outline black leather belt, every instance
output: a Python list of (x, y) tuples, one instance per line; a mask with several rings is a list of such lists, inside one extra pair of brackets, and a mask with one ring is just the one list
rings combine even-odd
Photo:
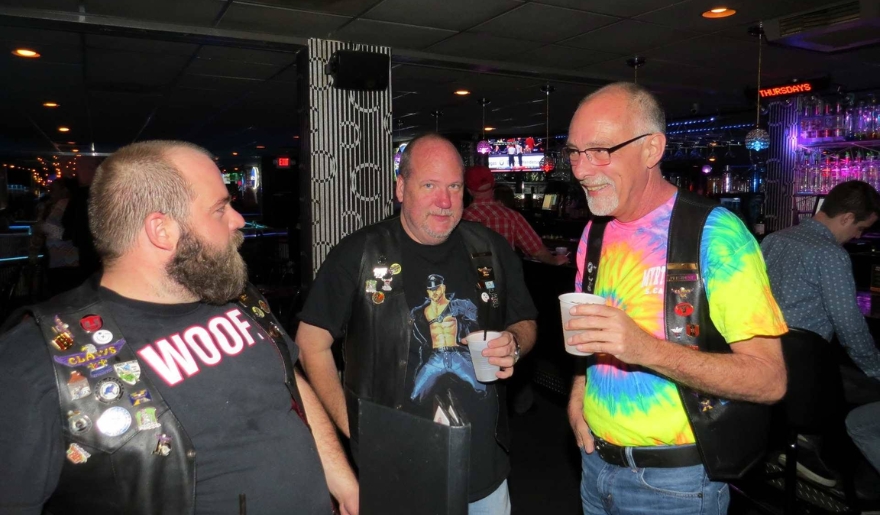
[[(638, 468), (671, 468), (692, 466), (702, 464), (697, 445), (685, 445), (683, 446), (641, 447), (630, 447), (634, 464)], [(626, 454), (627, 447), (618, 446), (594, 436), (596, 450), (604, 462), (621, 467), (630, 467)]]

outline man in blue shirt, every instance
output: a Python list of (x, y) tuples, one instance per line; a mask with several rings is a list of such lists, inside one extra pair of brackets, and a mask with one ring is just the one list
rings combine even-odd
[[(812, 219), (804, 220), (800, 224), (767, 236), (761, 245), (773, 294), (789, 327), (813, 332), (830, 342), (835, 334), (855, 364), (869, 377), (880, 381), (880, 355), (856, 301), (856, 289), (850, 257), (842, 245), (860, 235), (877, 221), (880, 210), (880, 194), (866, 182), (852, 180), (839, 184), (829, 192), (820, 210)], [(836, 482), (818, 459), (811, 464), (799, 460), (798, 470), (808, 478), (826, 486), (833, 486)], [(803, 454), (806, 461), (810, 454)]]

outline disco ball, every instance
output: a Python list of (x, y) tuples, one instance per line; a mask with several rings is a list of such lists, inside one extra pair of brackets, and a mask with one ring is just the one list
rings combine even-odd
[(476, 149), (477, 153), (482, 154), (487, 154), (491, 151), (491, 146), (488, 141), (484, 140), (481, 141), (477, 143)]
[(701, 170), (703, 174), (708, 174), (712, 172), (712, 166), (707, 164), (705, 165), (703, 165)]
[(540, 169), (546, 173), (552, 172), (555, 168), (555, 162), (553, 158), (548, 156), (544, 156), (539, 163)]
[(760, 151), (767, 149), (770, 145), (770, 136), (768, 132), (760, 128), (755, 128), (746, 135), (745, 142), (745, 147), (751, 150)]

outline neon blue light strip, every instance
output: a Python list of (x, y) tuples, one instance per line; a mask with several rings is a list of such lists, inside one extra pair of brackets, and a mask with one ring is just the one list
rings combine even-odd
[[(19, 257), (1, 258), (0, 257), (0, 262), (20, 261), (29, 259), (29, 257), (27, 256), (17, 256)], [(41, 254), (36, 257), (41, 258), (45, 256)]]

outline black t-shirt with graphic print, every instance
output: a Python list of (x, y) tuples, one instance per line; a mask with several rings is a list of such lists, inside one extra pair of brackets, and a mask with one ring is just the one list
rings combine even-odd
[[(187, 432), (197, 452), (195, 514), (238, 513), (240, 493), (246, 494), (247, 509), (253, 513), (331, 514), (332, 510), (324, 475), (311, 432), (291, 407), (291, 397), (284, 383), (284, 369), (278, 351), (265, 332), (245, 316), (237, 304), (214, 306), (201, 303), (164, 305), (133, 301), (102, 288), (98, 295), (138, 357), (142, 373), (147, 375)], [(61, 434), (61, 420), (53, 366), (43, 337), (35, 323), (29, 319), (0, 338), (0, 457), (0, 513), (37, 514), (56, 487), (66, 451)], [(214, 336), (218, 326), (238, 328), (244, 344), (240, 349)], [(84, 495), (97, 495), (111, 485), (83, 484)], [(297, 361), (297, 347), (290, 346), (292, 361)], [(73, 327), (78, 320), (64, 320)]]
[[(428, 418), (433, 418), (435, 407), (434, 396), (451, 389), (472, 425), (469, 485), (471, 503), (493, 492), (509, 474), (509, 461), (506, 453), (495, 439), (496, 420), (499, 415), (498, 397), (495, 383), (481, 383), (476, 380), (469, 352), (465, 346), (448, 347), (449, 343), (456, 342), (474, 330), (481, 329), (480, 320), (485, 320), (490, 305), (483, 302), (476, 291), (477, 275), (459, 232), (455, 231), (441, 245), (421, 245), (404, 235), (402, 250), (401, 273), (405, 275), (405, 296), (413, 322), (407, 373), (404, 387), (409, 400), (404, 406), (405, 411)], [(307, 323), (326, 329), (336, 338), (341, 337), (350, 316), (353, 299), (362, 286), (357, 284), (362, 253), (366, 240), (363, 231), (347, 237), (334, 248), (322, 265), (299, 319)], [(535, 319), (537, 314), (522, 277), (520, 261), (500, 235), (488, 230), (489, 237), (498, 239), (495, 245), (508, 279), (507, 311), (504, 316), (505, 326), (524, 320)], [(382, 281), (378, 279), (376, 287), (381, 292)], [(431, 309), (432, 292), (436, 305)]]

